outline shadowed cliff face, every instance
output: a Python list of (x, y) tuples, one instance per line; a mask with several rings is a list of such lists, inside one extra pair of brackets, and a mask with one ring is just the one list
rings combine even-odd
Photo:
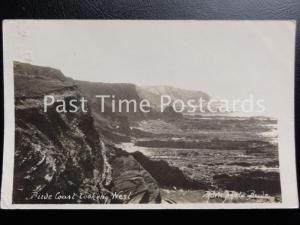
[(134, 121), (143, 119), (144, 117), (143, 111), (142, 113), (139, 107), (135, 108), (133, 104), (129, 104), (129, 111), (127, 112), (126, 106), (124, 103), (120, 109), (118, 104), (115, 104), (115, 112), (112, 113), (112, 98), (106, 99), (104, 103), (104, 110), (101, 106), (102, 104), (100, 98), (96, 98), (96, 95), (101, 95), (114, 96), (114, 100), (116, 103), (120, 100), (126, 99), (131, 100), (131, 99), (135, 100), (138, 105), (141, 100), (137, 93), (135, 84), (111, 83), (106, 83), (96, 82), (96, 83), (85, 81), (76, 81), (76, 85), (77, 84), (83, 96), (89, 101), (90, 105), (91, 112), (95, 120), (95, 125), (96, 129), (106, 137), (116, 143), (122, 141), (129, 141), (130, 129), (130, 123), (134, 123)]
[[(26, 64), (14, 63), (15, 75), (15, 138), (15, 165), (14, 196), (13, 198), (15, 203), (35, 202), (40, 202), (37, 196), (42, 194), (59, 192), (66, 195), (76, 192), (100, 192), (99, 182), (101, 182), (101, 175), (103, 171), (103, 159), (99, 137), (93, 125), (93, 119), (90, 114), (79, 111), (75, 113), (60, 113), (56, 112), (55, 105), (48, 107), (48, 112), (44, 112), (43, 105), (43, 94), (50, 94), (68, 102), (73, 99), (79, 99), (79, 94), (76, 87), (64, 77), (60, 71), (48, 68), (36, 67)], [(67, 200), (64, 202), (72, 202)]]
[[(103, 95), (114, 96), (114, 100), (116, 103), (120, 100), (135, 100), (138, 105), (141, 100), (136, 90), (136, 85), (132, 84), (122, 83), (106, 83), (96, 82), (80, 81), (76, 81), (76, 83), (79, 87), (82, 93), (89, 100), (92, 109), (94, 113), (108, 117), (111, 117), (112, 113), (112, 98), (110, 98), (105, 100), (105, 106), (103, 110), (101, 107), (101, 99), (96, 97), (96, 95)], [(129, 120), (133, 120), (140, 119), (144, 118), (143, 112), (141, 111), (139, 107), (136, 107), (136, 112), (133, 104), (129, 104), (129, 110), (127, 110), (126, 104), (122, 104), (121, 108), (118, 104), (115, 104), (115, 111), (113, 114), (120, 116), (122, 115), (128, 117)]]
[[(94, 118), (96, 128), (106, 137), (116, 143), (119, 142), (126, 142), (130, 141), (130, 137), (132, 134), (130, 127), (136, 125), (136, 122), (141, 120), (154, 119), (174, 120), (183, 118), (182, 113), (176, 113), (171, 105), (164, 108), (163, 112), (161, 112), (161, 96), (168, 95), (172, 102), (177, 99), (180, 99), (186, 102), (192, 99), (198, 101), (199, 97), (205, 100), (209, 100), (210, 97), (204, 92), (187, 90), (166, 86), (138, 86), (134, 84), (126, 83), (109, 83), (80, 81), (75, 81), (83, 95), (87, 98), (90, 103), (90, 108)], [(142, 112), (139, 106), (140, 102), (145, 99), (148, 100), (150, 105), (149, 112), (146, 113)], [(127, 110), (127, 105), (123, 104), (119, 107), (118, 102), (125, 99), (129, 101), (133, 99), (136, 103), (136, 109), (132, 103), (129, 104), (129, 110)], [(111, 97), (106, 99), (105, 98), (104, 109), (102, 109), (101, 99), (96, 97), (96, 95), (109, 96)], [(116, 111), (112, 112), (112, 96), (113, 96), (115, 110)]]
[[(77, 111), (76, 113), (57, 113), (55, 104), (48, 108), (46, 113), (43, 109), (43, 99), (45, 94), (54, 95), (56, 99), (65, 100), (67, 108), (71, 99), (80, 99), (81, 95), (77, 87), (71, 79), (67, 78), (58, 70), (15, 62), (14, 66), (15, 78), (15, 158), (13, 192), (13, 203), (20, 203), (126, 203), (130, 200), (119, 198), (112, 198), (113, 192), (130, 194), (137, 203), (159, 202), (159, 190), (156, 182), (146, 170), (131, 156), (120, 150), (116, 150), (113, 146), (107, 147), (97, 132), (94, 126), (94, 120), (90, 112)], [(109, 196), (109, 200), (99, 199), (51, 199), (45, 200), (40, 197), (49, 194), (55, 195), (58, 191), (60, 195), (69, 196), (80, 193), (86, 195), (100, 195), (104, 193)]]

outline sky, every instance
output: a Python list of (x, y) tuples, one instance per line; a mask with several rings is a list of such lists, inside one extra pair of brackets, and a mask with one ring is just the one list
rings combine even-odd
[(171, 21), (111, 21), (107, 20), (103, 21), (81, 21), (67, 20), (58, 22), (54, 20), (26, 21), (16, 20), (4, 22), (5, 39), (11, 42), (12, 49), (10, 53), (13, 59), (38, 65), (53, 67), (59, 69), (66, 75), (75, 79), (102, 82), (133, 83), (141, 85), (168, 85), (188, 89), (204, 91), (214, 98), (225, 98), (229, 99), (244, 98), (252, 94), (257, 98), (265, 100), (269, 110), (281, 110), (279, 102), (284, 100), (287, 96), (280, 94), (293, 86), (295, 34), (295, 23), (291, 21)]

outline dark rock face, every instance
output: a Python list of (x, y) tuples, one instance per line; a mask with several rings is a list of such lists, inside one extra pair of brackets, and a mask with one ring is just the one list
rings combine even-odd
[(183, 117), (184, 116), (180, 113), (176, 112), (175, 111), (172, 106), (169, 106), (165, 108), (162, 113), (162, 118), (166, 120), (170, 121), (178, 119), (182, 119)]
[(232, 176), (226, 175), (228, 174), (223, 174), (214, 176), (214, 178), (218, 185), (223, 188), (229, 190), (235, 190), (243, 192), (251, 192), (255, 191), (256, 194), (260, 194), (264, 192), (266, 192), (270, 194), (280, 194), (281, 192), (280, 182), (278, 182), (280, 178), (279, 177), (279, 173), (274, 172), (254, 171), (250, 171), (238, 175)]
[[(101, 134), (97, 132), (94, 125), (94, 117), (88, 112), (78, 111), (74, 113), (57, 113), (55, 104), (49, 107), (46, 113), (43, 109), (43, 98), (45, 94), (53, 95), (58, 99), (64, 100), (68, 106), (71, 99), (81, 99), (80, 93), (72, 80), (65, 78), (60, 71), (49, 68), (33, 66), (29, 64), (14, 63), (15, 73), (15, 157), (13, 191), (13, 202), (21, 204), (32, 203), (126, 203), (133, 200), (137, 203), (160, 202), (160, 193), (156, 182), (148, 172), (131, 156), (121, 150), (116, 151), (112, 146), (107, 149)], [(86, 196), (101, 195), (104, 193), (108, 196), (108, 200), (97, 198), (71, 198), (75, 194), (82, 194)], [(130, 193), (132, 198), (127, 199), (123, 196), (113, 198), (113, 194), (121, 194)], [(58, 199), (54, 198), (57, 193), (70, 198)], [(50, 194), (53, 198), (47, 198)]]
[[(138, 106), (141, 100), (136, 90), (136, 85), (127, 83), (106, 83), (96, 82), (80, 81), (76, 81), (76, 83), (79, 87), (83, 95), (88, 99), (91, 104), (91, 108), (93, 112), (100, 117), (105, 117), (124, 116), (128, 117), (129, 120), (133, 121), (141, 119), (145, 116)], [(107, 98), (104, 103), (105, 105), (104, 109), (101, 108), (101, 99), (96, 97), (96, 95), (107, 95), (111, 97), (114, 96), (115, 105), (115, 110), (112, 114), (112, 98)], [(137, 108), (133, 103), (128, 104), (129, 108), (127, 110), (127, 106), (124, 102), (119, 108), (119, 101), (124, 99), (129, 100), (134, 100), (137, 104)], [(113, 117), (109, 119), (114, 119)]]
[(52, 80), (57, 80), (63, 82), (67, 80), (68, 80), (68, 78), (64, 76), (62, 72), (60, 70), (48, 67), (36, 66), (32, 66), (31, 64), (18, 62), (14, 62), (14, 71), (15, 75), (22, 75), (28, 78), (33, 78), (47, 80), (45, 79)]
[(128, 120), (129, 119), (125, 116), (118, 116), (117, 118), (119, 122), (118, 129), (120, 132), (125, 134), (129, 136), (131, 132), (130, 127)]
[[(124, 201), (127, 203), (161, 203), (161, 197), (157, 182), (132, 155), (119, 149), (114, 148), (110, 145), (110, 149), (107, 153), (107, 157), (110, 164), (112, 168), (112, 181), (109, 186), (112, 193), (122, 193), (131, 198)], [(120, 200), (116, 198), (112, 199), (112, 203), (120, 203)]]
[[(89, 102), (91, 111), (95, 120), (95, 126), (98, 131), (102, 133), (105, 137), (114, 142), (117, 143), (121, 141), (130, 141), (130, 123), (134, 123), (135, 121), (140, 120), (144, 118), (144, 114), (140, 110), (138, 105), (141, 100), (137, 93), (136, 89), (136, 85), (132, 84), (120, 83), (113, 83), (115, 84), (96, 82), (98, 83), (83, 81), (76, 81), (81, 93)], [(134, 100), (137, 104), (135, 109), (134, 104), (128, 103), (129, 109), (128, 111), (126, 103), (122, 104), (120, 108), (118, 102), (125, 99), (128, 100)], [(106, 99), (104, 103), (104, 109), (102, 109), (102, 103), (100, 98), (96, 98), (96, 95), (103, 95), (110, 96), (110, 98)], [(112, 112), (112, 96), (114, 96), (115, 105), (114, 103), (115, 110), (116, 111)]]
[(165, 161), (159, 160), (161, 161), (155, 161), (148, 158), (140, 152), (134, 152), (132, 154), (135, 159), (147, 170), (158, 183), (160, 187), (171, 188), (176, 187), (174, 188), (192, 189), (196, 189), (207, 188), (207, 185), (199, 181), (193, 180), (185, 175), (184, 174), (179, 168), (171, 166)]
[[(49, 91), (48, 94), (58, 95), (60, 100), (62, 99), (68, 102), (72, 99), (79, 99), (76, 87), (64, 82), (66, 80), (62, 74), (56, 70), (47, 68), (37, 67), (16, 63), (15, 90), (16, 95), (15, 104), (15, 117), (16, 121), (15, 136), (15, 145), (14, 192), (13, 197), (14, 203), (36, 203), (41, 201), (37, 196), (49, 193), (55, 193), (59, 192), (65, 195), (70, 195), (76, 192), (89, 192), (93, 191), (100, 192), (99, 184), (103, 170), (103, 160), (99, 136), (93, 126), (93, 119), (90, 114), (79, 111), (75, 113), (58, 113), (55, 109), (56, 105), (49, 107), (48, 112), (44, 112), (43, 107), (43, 88)], [(21, 85), (24, 78), (25, 75), (27, 85)], [(48, 199), (49, 204), (57, 201), (54, 199)], [(75, 202), (70, 200), (61, 201), (58, 203)], [(50, 89), (60, 86), (61, 90)], [(26, 95), (20, 96), (20, 93), (25, 93)]]
[[(161, 113), (161, 96), (166, 95), (170, 96), (171, 100), (181, 99), (186, 102), (191, 99), (197, 100), (197, 99), (202, 98), (209, 101), (210, 97), (205, 93), (200, 91), (195, 91), (187, 90), (166, 86), (140, 86), (128, 83), (110, 83), (79, 81), (74, 81), (79, 88), (83, 96), (84, 96), (89, 100), (95, 123), (96, 128), (103, 131), (108, 134), (107, 138), (114, 140), (116, 136), (120, 136), (120, 134), (124, 134), (130, 136), (129, 126), (134, 126), (137, 121), (151, 119), (162, 119), (172, 121), (183, 118), (183, 114), (175, 112), (172, 106), (168, 106)], [(112, 114), (112, 99), (105, 100), (104, 113), (101, 107), (101, 99), (94, 97), (97, 95), (114, 96), (115, 106), (115, 110)], [(145, 99), (151, 104), (146, 108), (150, 111), (146, 113), (142, 112), (139, 106), (140, 102)], [(125, 99), (129, 101), (134, 100), (136, 103), (136, 112), (135, 109), (134, 104), (129, 104), (129, 111), (127, 111), (127, 107), (125, 103), (119, 107), (118, 102)], [(124, 124), (125, 118), (127, 118), (127, 122)], [(115, 129), (116, 125), (120, 128)]]

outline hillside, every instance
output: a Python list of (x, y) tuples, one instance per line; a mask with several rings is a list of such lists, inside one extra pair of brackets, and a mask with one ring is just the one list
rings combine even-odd
[[(122, 83), (108, 83), (81, 81), (75, 81), (79, 88), (83, 96), (84, 96), (89, 100), (92, 113), (95, 120), (95, 125), (97, 129), (110, 139), (116, 142), (121, 141), (130, 141), (129, 137), (131, 132), (130, 127), (135, 125), (139, 121), (147, 119), (158, 119), (160, 118), (168, 120), (183, 118), (179, 113), (173, 113), (172, 106), (166, 107), (163, 113), (160, 112), (161, 98), (162, 95), (167, 95), (171, 97), (172, 101), (179, 99), (186, 101), (193, 99), (197, 100), (202, 97), (205, 100), (209, 100), (209, 96), (205, 92), (188, 90), (167, 86), (139, 86), (134, 84)], [(116, 106), (114, 114), (112, 111), (111, 99), (108, 99), (105, 103), (104, 112), (102, 112), (101, 103), (101, 99), (94, 97), (97, 95), (105, 95), (114, 96), (115, 103), (122, 99), (135, 100), (138, 105), (142, 99), (147, 99), (150, 103), (150, 112), (144, 114), (137, 106), (137, 112), (134, 112), (134, 108), (132, 104), (130, 104), (129, 112), (126, 112), (125, 104), (119, 111), (118, 104)]]
[(210, 99), (209, 95), (203, 92), (183, 89), (170, 86), (138, 86), (137, 89), (138, 95), (139, 95), (141, 99), (148, 99), (151, 103), (152, 106), (159, 109), (160, 111), (161, 100), (161, 96), (165, 95), (170, 96), (172, 102), (177, 99), (179, 99), (185, 102), (192, 99), (197, 100), (201, 98), (206, 101)]
[[(14, 62), (15, 82), (15, 158), (13, 192), (13, 203), (21, 203), (63, 203), (126, 203), (130, 201), (138, 203), (160, 202), (160, 192), (156, 180), (129, 154), (106, 143), (101, 134), (96, 131), (92, 114), (79, 111), (75, 113), (58, 113), (55, 109), (55, 105), (51, 106), (46, 113), (43, 109), (43, 95), (48, 94), (54, 95), (58, 99), (63, 99), (69, 104), (70, 100), (80, 98), (81, 94), (74, 82), (63, 75), (60, 71), (55, 69)], [(71, 196), (75, 193), (87, 196), (104, 193), (109, 197), (108, 199), (80, 198), (75, 200), (70, 198), (62, 199), (46, 198), (51, 194), (57, 193), (64, 196)], [(111, 193), (116, 192), (132, 195), (130, 200), (111, 198)]]

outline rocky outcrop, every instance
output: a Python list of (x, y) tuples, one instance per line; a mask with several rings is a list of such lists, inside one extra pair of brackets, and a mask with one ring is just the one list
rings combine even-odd
[(45, 80), (52, 81), (58, 81), (63, 82), (69, 80), (70, 78), (65, 77), (63, 73), (60, 70), (49, 67), (37, 66), (32, 66), (31, 64), (18, 62), (14, 61), (14, 72), (15, 76), (25, 76), (23, 77), (28, 78), (32, 79), (32, 78)]
[(135, 159), (147, 170), (158, 183), (160, 187), (167, 188), (172, 188), (195, 189), (200, 189), (207, 188), (207, 184), (200, 182), (202, 181), (194, 180), (184, 174), (179, 168), (172, 166), (170, 166), (167, 162), (162, 160), (156, 161), (157, 160), (152, 160), (147, 157), (140, 152), (134, 152), (132, 154)]
[[(79, 111), (75, 113), (65, 114), (56, 112), (55, 105), (49, 108), (46, 114), (43, 109), (42, 96), (33, 98), (29, 95), (20, 99), (16, 96), (15, 115), (15, 154), (14, 193), (13, 198), (15, 203), (35, 203), (40, 201), (39, 196), (48, 193), (55, 193), (59, 192), (65, 195), (73, 194), (73, 192), (88, 192), (93, 191), (100, 192), (99, 183), (102, 178), (98, 175), (103, 173), (103, 161), (99, 137), (93, 126), (93, 119), (89, 114)], [(59, 98), (67, 101), (78, 98), (75, 88), (71, 91), (67, 89), (60, 94)], [(46, 86), (47, 82), (38, 81)], [(49, 202), (56, 202), (49, 198)], [(17, 86), (15, 88), (23, 88)], [(67, 200), (65, 202), (71, 202)]]
[[(59, 71), (51, 68), (40, 67), (14, 62), (15, 77), (15, 157), (13, 191), (13, 202), (22, 204), (28, 203), (125, 203), (132, 201), (137, 203), (160, 202), (160, 193), (157, 183), (147, 171), (131, 156), (119, 149), (114, 148), (113, 146), (107, 147), (101, 133), (97, 132), (94, 125), (94, 119), (90, 112), (79, 111), (71, 113), (57, 113), (56, 108), (57, 104), (51, 105), (45, 113), (43, 109), (43, 98), (44, 94), (53, 95), (57, 99), (64, 100), (68, 108), (71, 100), (82, 98), (77, 86), (71, 79), (67, 78)], [(130, 194), (129, 199), (125, 198), (124, 194)], [(105, 195), (107, 198), (100, 197)]]
[(180, 113), (176, 112), (175, 111), (172, 106), (169, 106), (165, 108), (162, 113), (162, 117), (164, 120), (171, 121), (179, 119), (182, 119), (183, 117), (184, 116)]
[[(132, 155), (120, 149), (116, 148), (112, 146), (107, 146), (110, 150), (106, 152), (108, 161), (112, 168), (112, 172), (111, 174), (112, 180), (109, 187), (112, 193), (120, 193), (126, 196), (130, 196), (130, 199), (125, 199), (126, 203), (161, 203), (161, 197), (160, 192), (157, 181), (150, 174)], [(121, 201), (116, 198), (112, 199), (112, 203), (118, 203)]]

